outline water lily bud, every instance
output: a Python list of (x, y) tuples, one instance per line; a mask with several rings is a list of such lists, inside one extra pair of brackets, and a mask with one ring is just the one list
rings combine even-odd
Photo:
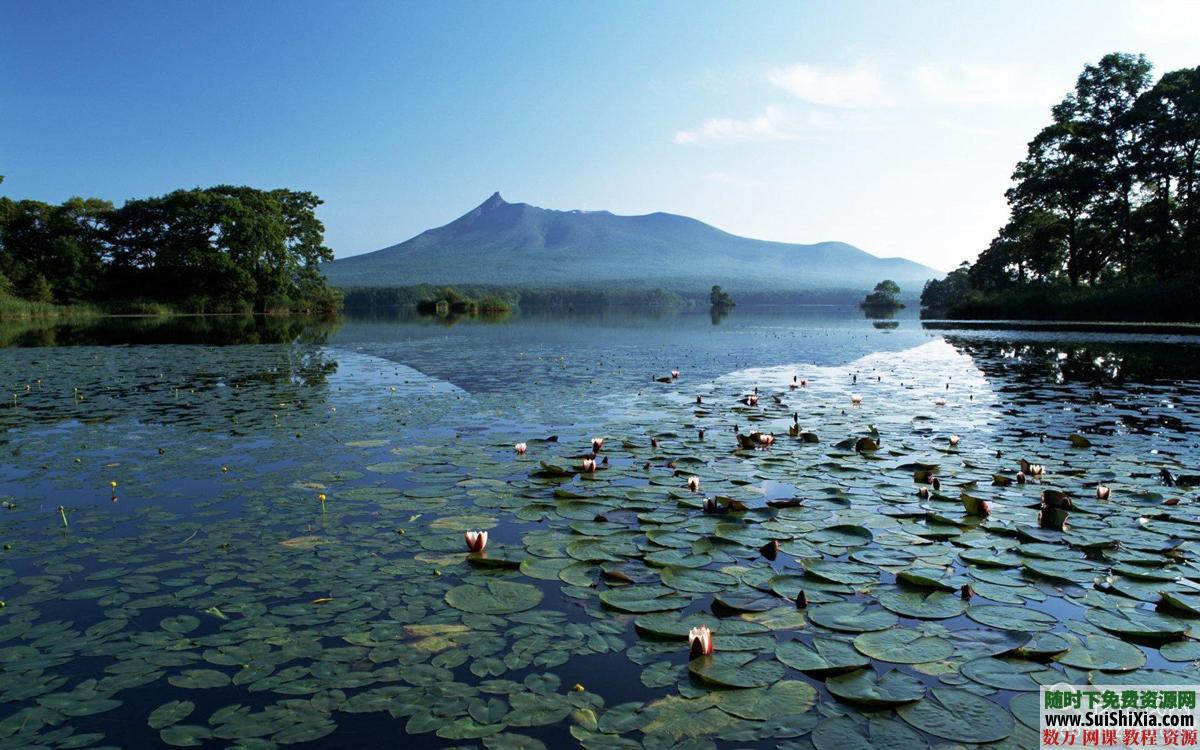
[(806, 609), (808, 605), (808, 599), (806, 594), (804, 590), (800, 590), (797, 595), (795, 601), (796, 607), (799, 609)]
[(699, 627), (690, 629), (688, 637), (690, 658), (696, 658), (702, 656), (711, 655), (714, 651), (714, 645), (711, 632), (704, 624)]
[(488, 533), (485, 531), (466, 531), (464, 536), (469, 552), (476, 553), (481, 552), (485, 549), (488, 539)]

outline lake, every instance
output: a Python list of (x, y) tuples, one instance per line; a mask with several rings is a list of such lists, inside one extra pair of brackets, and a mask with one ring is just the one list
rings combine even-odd
[[(705, 312), (516, 314), (501, 320), (441, 321), (394, 315), (326, 322), (279, 318), (120, 319), (52, 326), (0, 324), (0, 406), (5, 458), (0, 464), (0, 747), (339, 747), (634, 748), (938, 746), (1037, 747), (1038, 686), (1200, 683), (1200, 494), (1200, 336), (1181, 331), (972, 328), (924, 324), (908, 312), (881, 322), (852, 309), (734, 310), (723, 318)], [(689, 629), (711, 627), (715, 653), (689, 659)], [(464, 532), (487, 530), (484, 552), (468, 554)]]

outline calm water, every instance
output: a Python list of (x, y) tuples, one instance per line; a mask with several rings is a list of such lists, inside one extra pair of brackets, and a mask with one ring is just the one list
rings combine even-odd
[[(495, 322), (378, 318), (322, 323), (282, 319), (203, 318), (52, 327), (0, 326), (4, 461), (0, 462), (0, 747), (198, 746), (627, 747), (915, 747), (949, 743), (1036, 747), (1038, 684), (1195, 683), (1200, 656), (1199, 513), (1200, 337), (1177, 333), (927, 329), (912, 314), (877, 322), (854, 310), (735, 311), (731, 313), (517, 315)], [(1063, 530), (1037, 524), (1044, 489), (1066, 492), (1074, 501)], [(686, 632), (697, 623), (715, 627), (716, 655), (688, 662)], [(488, 529), (487, 557), (467, 558), (462, 533)], [(735, 432), (773, 434), (770, 450), (739, 450)], [(603, 437), (599, 471), (579, 474), (593, 437)], [(1046, 467), (1039, 481), (1014, 483), (1021, 458)], [(707, 497), (727, 512), (704, 512)]]

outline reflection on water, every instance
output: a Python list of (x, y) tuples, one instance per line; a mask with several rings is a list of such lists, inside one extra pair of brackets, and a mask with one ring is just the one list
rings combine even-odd
[(270, 315), (183, 315), (179, 316), (122, 316), (69, 319), (0, 320), (0, 347), (108, 346), (134, 344), (183, 344), (213, 346), (241, 344), (279, 344), (297, 341), (316, 344), (322, 343), (339, 328), (342, 319)]

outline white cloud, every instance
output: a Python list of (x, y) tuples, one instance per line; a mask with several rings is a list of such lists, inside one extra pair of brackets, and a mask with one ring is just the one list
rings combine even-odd
[(835, 107), (870, 107), (887, 105), (890, 100), (882, 75), (872, 62), (863, 58), (847, 69), (831, 69), (802, 64), (768, 70), (768, 79), (772, 84), (809, 103)]
[(1051, 106), (1066, 93), (1061, 84), (1053, 82), (1038, 74), (1027, 72), (1013, 66), (960, 65), (950, 69), (932, 65), (920, 65), (911, 72), (909, 77), (914, 89), (915, 99), (932, 104), (994, 107)]
[(826, 113), (816, 112), (800, 114), (775, 106), (767, 106), (762, 115), (747, 119), (716, 117), (705, 120), (698, 128), (691, 130), (681, 130), (674, 133), (673, 140), (678, 145), (701, 145), (718, 141), (786, 141), (797, 140), (814, 131), (827, 130), (835, 126), (835, 119)]

